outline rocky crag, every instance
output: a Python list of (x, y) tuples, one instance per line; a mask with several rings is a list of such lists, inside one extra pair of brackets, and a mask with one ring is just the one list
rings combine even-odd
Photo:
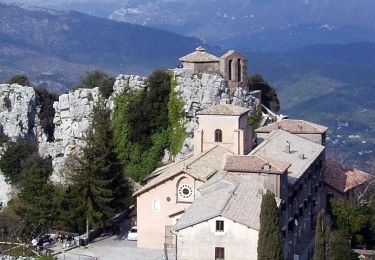
[[(40, 155), (44, 157), (50, 156), (53, 163), (54, 173), (51, 180), (58, 182), (62, 180), (64, 165), (69, 157), (76, 149), (84, 144), (83, 138), (89, 126), (92, 110), (100, 95), (98, 89), (78, 89), (62, 95), (54, 104), (55, 114), (54, 120), (55, 128), (53, 142), (48, 142), (39, 121), (38, 114), (40, 110), (40, 104), (33, 88), (16, 85), (10, 85), (2, 84), (0, 88), (0, 126), (4, 134), (14, 140), (18, 138), (24, 138), (38, 142)], [(173, 159), (178, 160), (193, 150), (193, 133), (198, 127), (196, 112), (211, 105), (217, 104), (222, 101), (250, 108), (254, 113), (259, 102), (252, 94), (245, 90), (238, 88), (232, 94), (229, 90), (227, 82), (219, 75), (211, 74), (194, 74), (190, 71), (181, 69), (174, 69), (175, 89), (178, 97), (183, 100), (186, 114), (184, 121), (186, 136), (181, 151)], [(131, 75), (119, 75), (116, 79), (112, 96), (107, 101), (107, 105), (110, 109), (114, 109), (114, 98), (121, 93), (145, 87), (147, 78)], [(0, 201), (6, 201), (10, 192), (9, 187), (5, 188), (4, 180), (0, 178), (0, 190), (7, 191), (0, 195)], [(169, 162), (172, 158), (167, 151), (164, 159)]]

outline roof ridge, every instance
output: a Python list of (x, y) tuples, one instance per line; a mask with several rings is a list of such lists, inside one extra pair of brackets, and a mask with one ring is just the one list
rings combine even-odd
[(198, 155), (196, 156), (198, 157), (193, 160), (193, 161), (186, 165), (186, 166), (190, 166), (204, 157), (210, 152), (217, 148), (221, 148), (228, 151), (229, 152), (230, 152), (229, 150), (221, 146), (217, 145), (215, 145), (215, 146), (209, 149)]
[(237, 184), (232, 183), (235, 187), (228, 192), (230, 194), (226, 201), (219, 212), (221, 216), (223, 212), (226, 207), (235, 195), (236, 195), (235, 192), (239, 187), (239, 182), (235, 183)]
[(301, 120), (299, 121), (302, 121), (306, 123), (312, 127), (318, 128), (320, 130), (324, 130), (319, 126), (323, 126), (322, 125), (316, 124), (316, 123), (304, 120), (299, 119)]

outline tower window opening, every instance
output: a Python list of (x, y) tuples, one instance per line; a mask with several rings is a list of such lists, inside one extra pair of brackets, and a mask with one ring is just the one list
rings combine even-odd
[(241, 74), (242, 76), (241, 65), (241, 59), (238, 59), (237, 62), (237, 74), (238, 82), (241, 82), (242, 79)]
[(222, 130), (220, 129), (216, 129), (215, 132), (215, 142), (222, 142)]
[(228, 65), (228, 74), (229, 80), (232, 80), (232, 60), (229, 60)]

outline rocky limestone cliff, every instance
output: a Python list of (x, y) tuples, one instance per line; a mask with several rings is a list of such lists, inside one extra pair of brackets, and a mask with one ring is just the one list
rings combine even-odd
[[(51, 156), (54, 170), (54, 173), (51, 180), (59, 182), (62, 176), (65, 163), (71, 154), (79, 147), (84, 145), (83, 138), (90, 124), (91, 114), (95, 103), (99, 98), (99, 88), (89, 89), (83, 89), (81, 88), (60, 96), (58, 101), (54, 103), (55, 115), (54, 121), (55, 127), (54, 137), (55, 141), (51, 143), (44, 141), (39, 144), (39, 151), (42, 156)], [(114, 91), (111, 97), (106, 101), (109, 108), (113, 109), (114, 105), (114, 97), (120, 93), (133, 89), (138, 89), (144, 87), (146, 78), (130, 75), (119, 75), (116, 79), (114, 86)]]
[[(50, 156), (53, 162), (54, 172), (52, 180), (57, 182), (61, 181), (64, 165), (71, 154), (80, 146), (84, 145), (83, 138), (90, 124), (91, 113), (95, 103), (99, 99), (99, 89), (78, 89), (60, 96), (53, 106), (55, 110), (54, 125), (55, 123), (54, 142), (48, 142), (39, 121), (38, 114), (40, 110), (40, 105), (33, 88), (16, 85), (10, 85), (2, 84), (0, 88), (0, 124), (4, 133), (12, 139), (25, 138), (39, 142), (39, 153), (44, 157)], [(219, 75), (211, 74), (193, 74), (190, 70), (178, 69), (173, 70), (176, 85), (175, 90), (178, 97), (183, 100), (186, 114), (184, 121), (186, 136), (181, 152), (173, 159), (178, 160), (193, 150), (193, 133), (198, 127), (196, 112), (211, 105), (217, 104), (224, 100), (229, 103), (250, 108), (254, 113), (258, 100), (247, 91), (239, 88), (230, 94), (227, 82)], [(147, 78), (131, 75), (119, 75), (116, 79), (112, 96), (107, 101), (107, 106), (113, 110), (115, 97), (121, 93), (145, 87)], [(4, 193), (0, 199), (5, 201), (10, 188), (2, 182), (0, 186)], [(172, 159), (167, 152), (164, 160), (168, 161)]]
[[(185, 105), (185, 111), (187, 116), (185, 126), (186, 138), (180, 153), (174, 158), (177, 160), (182, 158), (193, 150), (194, 142), (193, 137), (194, 131), (198, 129), (198, 124), (196, 114), (197, 111), (204, 109), (212, 105), (218, 104), (222, 101), (236, 105), (250, 108), (251, 112), (255, 112), (258, 101), (250, 92), (240, 88), (235, 89), (233, 93), (230, 93), (227, 81), (219, 75), (215, 74), (208, 74), (204, 73), (200, 74), (194, 74), (191, 70), (181, 69), (174, 69), (173, 71), (175, 76), (176, 86), (175, 90), (183, 100)], [(170, 160), (169, 155), (162, 159), (166, 161)]]
[(14, 140), (18, 138), (35, 139), (37, 135), (37, 131), (35, 122), (37, 115), (37, 109), (36, 94), (33, 88), (29, 87), (25, 87), (15, 84), (10, 85), (6, 84), (0, 84), (0, 127), (4, 134)]
[[(40, 109), (37, 105), (37, 101), (36, 94), (33, 88), (29, 87), (25, 87), (15, 84), (10, 85), (6, 84), (0, 84), (0, 131), (14, 141), (20, 138), (36, 141), (38, 137), (43, 135), (45, 133), (39, 133), (40, 128), (38, 128), (37, 123), (39, 120), (37, 114)], [(0, 173), (0, 205), (5, 206), (10, 199), (12, 190), (11, 185), (5, 183), (5, 177)]]

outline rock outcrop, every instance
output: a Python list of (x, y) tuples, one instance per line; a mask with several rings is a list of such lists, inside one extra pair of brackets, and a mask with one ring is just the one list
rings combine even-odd
[[(90, 124), (91, 116), (95, 102), (98, 101), (100, 94), (98, 88), (90, 89), (85, 89), (81, 88), (60, 96), (58, 101), (54, 103), (55, 115), (54, 121), (55, 127), (54, 135), (55, 141), (51, 143), (45, 141), (39, 144), (39, 151), (42, 156), (51, 156), (54, 170), (54, 174), (52, 176), (52, 180), (58, 182), (60, 181), (63, 173), (63, 169), (66, 161), (73, 152), (84, 144), (83, 138)], [(107, 101), (107, 106), (113, 110), (114, 105), (114, 97), (119, 94), (134, 89), (138, 89), (144, 87), (146, 78), (138, 76), (120, 75), (116, 79), (114, 86), (114, 91), (112, 95)]]
[(251, 112), (255, 112), (259, 101), (247, 90), (240, 88), (236, 88), (233, 93), (231, 93), (227, 82), (224, 78), (217, 74), (208, 74), (204, 73), (200, 74), (194, 74), (191, 70), (183, 69), (174, 69), (175, 79), (177, 85), (175, 90), (185, 103), (185, 111), (187, 116), (185, 126), (186, 138), (180, 153), (174, 158), (177, 160), (184, 157), (187, 154), (193, 151), (194, 146), (193, 134), (198, 128), (198, 124), (196, 116), (196, 112), (212, 105), (218, 104), (223, 101), (227, 103), (250, 108)]
[(1, 209), (1, 208), (6, 206), (7, 202), (11, 199), (11, 195), (12, 189), (11, 185), (10, 185), (5, 182), (5, 178), (0, 172), (0, 211)]
[[(39, 134), (37, 124), (39, 120), (37, 114), (39, 110), (37, 103), (36, 93), (33, 88), (21, 86), (16, 84), (9, 85), (7, 84), (0, 84), (0, 131), (14, 141), (20, 138), (27, 139), (31, 141), (37, 141)], [(4, 177), (0, 171), (0, 205), (5, 206), (10, 199), (12, 190), (11, 185), (7, 184)]]
[[(91, 115), (95, 102), (100, 98), (99, 89), (80, 89), (74, 90), (60, 96), (53, 106), (55, 110), (54, 125), (55, 123), (54, 142), (48, 142), (39, 121), (38, 114), (40, 110), (40, 104), (33, 88), (16, 85), (10, 85), (2, 84), (0, 88), (0, 122), (3, 133), (14, 140), (18, 138), (26, 138), (37, 141), (39, 145), (39, 153), (44, 157), (51, 156), (54, 168), (53, 181), (61, 181), (61, 172), (68, 157), (78, 148), (84, 144), (83, 138), (90, 124)], [(220, 75), (212, 74), (194, 74), (190, 71), (185, 69), (173, 69), (176, 85), (175, 90), (184, 103), (186, 115), (184, 122), (186, 137), (181, 151), (174, 159), (178, 160), (193, 150), (193, 133), (198, 127), (196, 112), (211, 105), (217, 104), (224, 100), (225, 102), (251, 108), (251, 112), (255, 110), (258, 100), (247, 91), (240, 88), (236, 89), (231, 93), (227, 83)], [(116, 79), (112, 96), (107, 101), (107, 106), (113, 110), (115, 97), (121, 93), (144, 88), (146, 84), (147, 78), (138, 76), (120, 75)], [(0, 196), (0, 201), (8, 195), (9, 190)], [(172, 159), (167, 151), (164, 160)], [(4, 185), (0, 184), (1, 189), (5, 190)]]
[(35, 122), (37, 114), (37, 110), (36, 95), (34, 89), (30, 87), (25, 87), (15, 84), (10, 85), (6, 84), (0, 84), (0, 127), (3, 133), (13, 140), (18, 138), (35, 139), (37, 135), (36, 125)]

